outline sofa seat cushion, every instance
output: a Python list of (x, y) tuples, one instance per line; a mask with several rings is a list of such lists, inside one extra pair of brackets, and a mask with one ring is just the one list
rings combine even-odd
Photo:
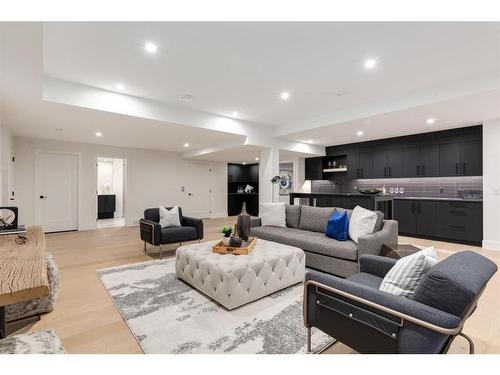
[(381, 284), (383, 279), (382, 278), (375, 275), (369, 274), (371, 273), (360, 272), (347, 277), (346, 279), (350, 281), (370, 287), (378, 290)]
[(344, 241), (340, 241), (329, 238), (323, 233), (314, 232), (293, 228), (259, 227), (251, 228), (251, 235), (263, 239), (301, 248), (305, 251), (312, 252), (328, 256), (355, 261), (357, 260), (357, 246), (352, 240)]
[(195, 227), (170, 227), (166, 228), (161, 228), (161, 243), (163, 244), (180, 242), (194, 240), (198, 239), (198, 235), (197, 231)]

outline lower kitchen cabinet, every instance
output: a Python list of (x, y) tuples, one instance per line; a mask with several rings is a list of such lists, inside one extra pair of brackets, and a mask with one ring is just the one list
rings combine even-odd
[(439, 239), (445, 241), (472, 243), (477, 244), (482, 242), (482, 202), (471, 202), (449, 201), (418, 199), (396, 199), (394, 202), (394, 213), (395, 217), (398, 222), (399, 232), (401, 235), (416, 236)]

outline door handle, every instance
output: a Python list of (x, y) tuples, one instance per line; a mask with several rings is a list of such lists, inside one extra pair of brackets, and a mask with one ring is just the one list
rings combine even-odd
[(40, 195), (39, 198), (42, 199), (46, 199), (47, 197), (48, 196)]

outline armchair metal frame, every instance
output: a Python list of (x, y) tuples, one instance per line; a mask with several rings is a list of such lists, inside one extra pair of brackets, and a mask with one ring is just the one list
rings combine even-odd
[[(401, 328), (406, 321), (438, 333), (450, 336), (440, 353), (446, 353), (454, 339), (458, 335), (463, 337), (468, 341), (470, 348), (469, 353), (474, 355), (474, 344), (471, 338), (462, 332), (464, 323), (474, 311), (477, 305), (477, 300), (479, 299), (485, 288), (482, 289), (465, 315), (461, 320), (459, 325), (454, 328), (444, 328), (389, 308), (344, 291), (313, 280), (306, 280), (304, 287), (304, 298), (303, 311), (304, 323), (307, 329), (307, 353), (312, 353), (311, 332), (311, 326), (308, 326), (308, 314), (307, 310), (308, 302), (308, 290), (309, 286), (315, 286), (318, 293), (320, 288), (343, 297), (362, 304), (390, 315), (401, 320), (397, 323)], [(317, 300), (317, 304), (329, 309), (332, 309), (328, 306), (320, 304)], [(348, 318), (356, 319), (351, 313)], [(333, 345), (337, 340), (330, 344)]]

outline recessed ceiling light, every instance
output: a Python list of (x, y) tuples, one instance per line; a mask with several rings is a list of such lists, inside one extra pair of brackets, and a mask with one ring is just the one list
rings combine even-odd
[(157, 45), (151, 42), (146, 42), (144, 46), (144, 48), (147, 52), (152, 54), (157, 52), (158, 48)]
[(433, 118), (428, 118), (426, 121), (426, 123), (430, 125), (435, 123), (435, 119)]
[(189, 143), (184, 143), (184, 147), (187, 147), (185, 148), (189, 147)]
[(115, 86), (116, 90), (121, 91), (123, 91), (125, 89), (125, 85), (122, 83), (117, 83)]
[(246, 162), (242, 162), (243, 165), (246, 165)]
[(102, 133), (100, 132), (96, 132), (95, 135), (97, 137), (102, 137)]
[(364, 135), (363, 131), (357, 131), (356, 135), (357, 133), (357, 136), (363, 136)]
[(258, 161), (259, 161), (259, 157), (256, 157), (255, 160)]
[(373, 69), (377, 64), (377, 60), (373, 58), (372, 58), (365, 60), (364, 67), (367, 69)]
[(282, 92), (280, 96), (282, 100), (286, 101), (287, 100), (290, 98), (290, 94), (289, 93), (285, 91), (286, 92)]
[(234, 111), (231, 113), (232, 118), (233, 117), (238, 117), (238, 112)]

